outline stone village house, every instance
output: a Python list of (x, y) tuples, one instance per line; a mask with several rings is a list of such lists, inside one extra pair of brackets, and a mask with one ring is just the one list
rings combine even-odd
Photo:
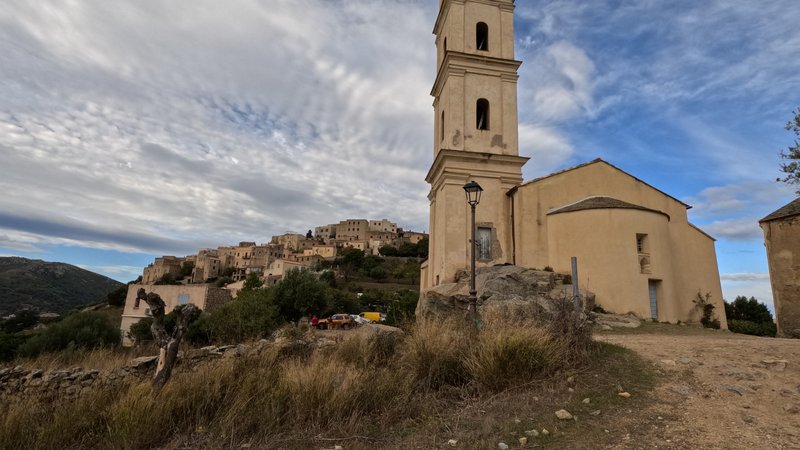
[(782, 207), (760, 220), (760, 225), (764, 234), (773, 298), (774, 302), (778, 336), (785, 337), (800, 338), (800, 197)]

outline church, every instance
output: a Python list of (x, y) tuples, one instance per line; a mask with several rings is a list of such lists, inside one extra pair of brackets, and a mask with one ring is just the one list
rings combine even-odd
[(517, 71), (522, 63), (514, 58), (514, 0), (440, 0), (440, 10), (434, 26), (437, 50), (437, 73), (431, 94), (434, 98), (434, 156), (426, 180), (430, 185), (429, 256), (421, 268), (421, 292), (440, 284), (453, 282), (457, 272), (469, 268), (471, 257), (471, 210), (465, 199), (464, 184), (474, 181), (483, 189), (475, 220), (476, 260), (478, 266), (509, 264), (538, 269), (550, 267), (557, 272), (570, 273), (572, 256), (577, 258), (580, 287), (595, 293), (597, 304), (607, 311), (621, 314), (632, 313), (643, 319), (674, 322), (697, 322), (700, 314), (694, 302), (700, 294), (713, 304), (722, 328), (727, 328), (713, 238), (687, 221), (688, 205), (611, 164), (599, 159), (525, 182), (522, 177), (522, 168), (529, 158), (519, 155), (517, 97)]

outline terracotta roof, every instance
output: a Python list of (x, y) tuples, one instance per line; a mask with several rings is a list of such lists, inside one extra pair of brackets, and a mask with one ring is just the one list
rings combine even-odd
[(758, 222), (761, 223), (781, 219), (790, 217), (800, 215), (800, 198), (798, 198), (789, 203), (763, 218)]
[(601, 196), (592, 196), (567, 205), (552, 209), (547, 213), (548, 215), (555, 214), (579, 211), (597, 209), (633, 209), (657, 213), (665, 215), (669, 221), (669, 215), (661, 211), (648, 208), (623, 201), (611, 197)]
[(541, 180), (545, 179), (588, 166), (593, 164), (602, 163), (607, 165), (617, 170), (639, 182), (678, 202), (686, 207), (686, 209), (690, 209), (693, 207), (685, 203), (657, 188), (630, 174), (608, 162), (600, 158), (593, 159), (594, 160), (571, 167), (540, 177), (527, 181), (511, 189), (507, 195), (511, 195), (520, 187), (535, 183)]

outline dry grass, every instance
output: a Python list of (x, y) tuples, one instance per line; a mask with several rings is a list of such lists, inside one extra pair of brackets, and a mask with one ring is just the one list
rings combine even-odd
[[(150, 448), (155, 447), (236, 448), (247, 442), (257, 448), (316, 448), (330, 446), (334, 439), (347, 442), (347, 448), (404, 447), (441, 421), (452, 421), (452, 414), (471, 403), (491, 402), (496, 396), (505, 397), (505, 389), (540, 380), (538, 390), (574, 367), (571, 352), (580, 351), (572, 340), (546, 329), (520, 324), (501, 326), (489, 323), (480, 333), (465, 327), (462, 321), (439, 322), (427, 320), (416, 323), (404, 337), (389, 333), (366, 337), (357, 335), (332, 348), (283, 350), (274, 346), (236, 358), (228, 358), (193, 368), (182, 366), (159, 395), (154, 393), (147, 382), (118, 386), (113, 390), (95, 391), (76, 400), (62, 399), (53, 402), (35, 398), (1, 405), (0, 448)], [(466, 433), (485, 433), (480, 426)], [(515, 401), (526, 397), (517, 392)]]
[(131, 360), (140, 356), (149, 356), (159, 353), (155, 346), (145, 346), (144, 347), (128, 348), (119, 347), (115, 348), (103, 348), (91, 350), (83, 349), (70, 349), (54, 353), (45, 353), (33, 358), (18, 358), (3, 365), (9, 367), (20, 366), (27, 370), (41, 369), (45, 372), (62, 369), (66, 367), (80, 367), (86, 369), (109, 370), (121, 367)]

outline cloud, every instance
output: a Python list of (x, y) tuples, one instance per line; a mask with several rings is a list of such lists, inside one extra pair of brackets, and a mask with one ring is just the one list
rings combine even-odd
[[(519, 129), (520, 153), (531, 158), (531, 162), (526, 169), (526, 176), (533, 177), (542, 175), (551, 172), (564, 163), (572, 156), (574, 150), (568, 138), (552, 127), (538, 126), (521, 123)], [(536, 171), (528, 174), (528, 170)]]
[[(435, 49), (429, 36), (435, 5), (419, 6), (396, 2), (325, 2), (304, 0), (269, 2), (242, 1), (234, 7), (202, 1), (189, 10), (179, 4), (135, 2), (113, 6), (101, 1), (80, 4), (8, 2), (0, 9), (0, 51), (4, 53), (0, 89), (0, 189), (10, 194), (0, 198), (0, 226), (33, 233), (44, 243), (64, 243), (158, 253), (189, 252), (196, 244), (219, 245), (246, 239), (264, 240), (286, 230), (300, 230), (349, 217), (386, 217), (403, 221), (406, 228), (423, 229), (427, 223), (425, 172), (432, 156), (429, 88), (433, 82)], [(385, 36), (402, 36), (403, 46)]]
[(593, 87), (595, 67), (585, 51), (566, 41), (559, 41), (532, 55), (533, 62), (521, 72), (521, 100), (537, 121), (558, 122), (583, 114), (589, 113), (594, 109), (593, 98)]
[(750, 282), (759, 281), (757, 282), (769, 281), (770, 279), (769, 273), (726, 273), (720, 275), (722, 281), (739, 282)]
[(745, 241), (763, 239), (763, 235), (758, 223), (758, 219), (753, 217), (738, 218), (714, 221), (703, 225), (703, 230), (716, 238), (723, 238), (738, 241)]
[(700, 191), (697, 195), (683, 198), (685, 202), (692, 205), (694, 217), (714, 217), (727, 214), (738, 214), (744, 211), (753, 211), (764, 215), (780, 206), (783, 199), (787, 200), (792, 197), (791, 189), (785, 185), (769, 180), (744, 180), (737, 183), (708, 187)]

